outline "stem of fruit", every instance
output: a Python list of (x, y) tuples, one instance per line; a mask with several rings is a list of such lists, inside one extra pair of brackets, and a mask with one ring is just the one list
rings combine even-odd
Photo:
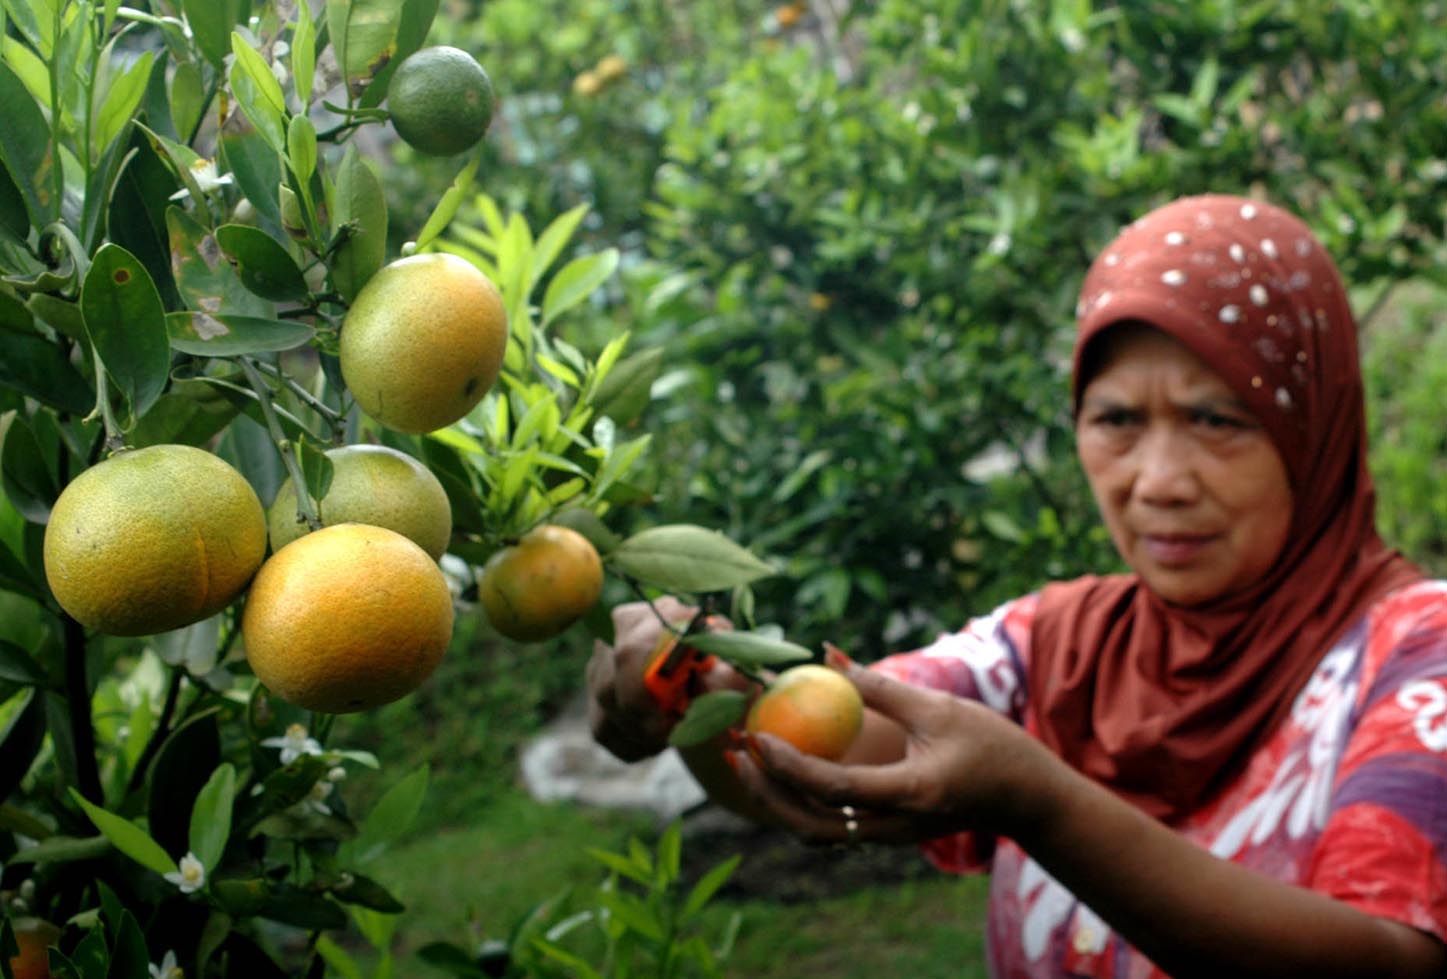
[(272, 401), (272, 391), (251, 359), (240, 356), (237, 360), (256, 394), (268, 432), (276, 446), (294, 486), (299, 515), (312, 531), (320, 529), (322, 525), (316, 506), (310, 495), (293, 443), (287, 437), (281, 426)]
[(323, 418), (332, 430), (334, 436), (338, 435), (345, 420), (341, 413), (327, 405), (304, 387), (293, 378), (286, 375), (280, 368), (264, 362), (259, 362), (255, 365), (265, 373), (278, 379), (308, 407)]

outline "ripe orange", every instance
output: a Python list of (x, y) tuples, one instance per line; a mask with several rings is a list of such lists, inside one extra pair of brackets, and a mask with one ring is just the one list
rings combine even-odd
[(396, 260), (378, 271), (361, 290), (344, 319), (339, 354), (343, 379), (363, 411), (390, 429), (421, 434), (448, 426), (466, 415), (492, 387), (501, 369), (508, 336), (506, 309), (495, 285), (470, 262), (448, 253), (424, 253)]
[(775, 12), (776, 21), (781, 29), (788, 29), (796, 25), (801, 19), (805, 13), (802, 3), (795, 2), (782, 5)]
[(625, 76), (629, 69), (628, 61), (618, 54), (609, 54), (600, 59), (593, 69), (601, 83), (607, 84), (618, 80)]
[(839, 758), (850, 748), (863, 723), (863, 701), (857, 689), (843, 674), (818, 664), (805, 664), (790, 668), (779, 675), (753, 703), (746, 718), (745, 728), (750, 734), (768, 733), (785, 740), (803, 752), (832, 760)]
[[(326, 454), (333, 464), (333, 478), (328, 492), (317, 508), (324, 526), (345, 523), (361, 523), (396, 530), (422, 547), (434, 560), (440, 560), (450, 541), (452, 524), (450, 504), (443, 487), (431, 470), (412, 456), (389, 447), (377, 445), (351, 445), (328, 450)], [(306, 523), (297, 519), (297, 502), (294, 484), (288, 478), (281, 486), (272, 505), (268, 521), (273, 552), (309, 532)]]
[(413, 691), (432, 674), (446, 650), (453, 628), (453, 603), (446, 580), (435, 561), (411, 540), (391, 530), (360, 524), (338, 524), (306, 535), (282, 548), (263, 565), (250, 589), (242, 621), (242, 635), (248, 661), (259, 680), (279, 698), (303, 708), (330, 713), (359, 711), (391, 702)]
[(265, 515), (255, 491), (238, 471), (215, 455), (191, 446), (166, 444), (125, 451), (83, 472), (63, 490), (53, 509), (43, 542), (46, 577), (58, 602), (76, 621), (105, 633), (122, 636), (148, 635), (179, 628), (209, 617), (229, 605), (251, 580), (266, 553)]
[(47, 948), (59, 939), (61, 931), (58, 927), (42, 919), (31, 917), (13, 918), (11, 923), (19, 949), (18, 954), (9, 960), (9, 966), (14, 979), (50, 979)]
[(528, 532), (515, 544), (495, 553), (485, 565), (479, 584), (479, 596), (492, 625), (504, 636), (521, 641), (540, 641), (561, 633), (589, 610), (601, 596), (603, 577), (601, 559), (592, 544), (578, 532), (563, 526), (543, 524)]
[(495, 97), (491, 81), (486, 71), (469, 53), (451, 46), (435, 46), (416, 51), (399, 65), (388, 86), (388, 109), (396, 132), (406, 143), (421, 153), (436, 156), (451, 156), (468, 150), (483, 137), (493, 117)]

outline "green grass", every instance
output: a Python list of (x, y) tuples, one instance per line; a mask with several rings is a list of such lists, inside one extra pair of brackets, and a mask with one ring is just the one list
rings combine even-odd
[[(650, 818), (631, 814), (536, 803), (515, 792), (479, 810), (469, 826), (431, 832), (394, 848), (374, 873), (408, 906), (395, 935), (396, 976), (445, 976), (416, 957), (416, 949), (436, 939), (472, 948), (485, 939), (504, 939), (516, 922), (538, 904), (572, 887), (585, 894), (604, 880), (604, 869), (585, 852), (590, 847), (618, 850), (633, 836), (652, 847), (658, 836)], [(739, 901), (716, 899), (704, 916), (701, 932), (715, 943), (734, 911), (741, 915), (741, 928), (726, 967), (726, 976), (772, 979), (818, 976), (833, 979), (875, 979), (882, 975), (904, 975), (924, 979), (983, 976), (984, 881), (938, 876), (888, 886), (858, 889), (827, 900), (786, 904), (758, 899)], [(732, 854), (695, 854), (711, 864)], [(351, 950), (364, 962), (368, 958), (354, 945)]]

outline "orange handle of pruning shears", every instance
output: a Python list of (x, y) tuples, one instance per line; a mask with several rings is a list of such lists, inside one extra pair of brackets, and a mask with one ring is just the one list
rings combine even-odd
[(684, 641), (688, 635), (708, 626), (710, 618), (703, 609), (688, 624), (681, 637), (674, 637), (671, 646), (666, 646), (665, 651), (655, 657), (644, 675), (644, 685), (660, 708), (671, 716), (680, 717), (686, 712), (691, 699), (690, 690), (692, 681), (712, 669), (716, 663), (716, 656), (701, 653)]

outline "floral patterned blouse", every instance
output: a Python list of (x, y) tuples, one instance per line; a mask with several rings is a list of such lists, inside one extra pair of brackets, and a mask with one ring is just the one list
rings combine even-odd
[[(1233, 783), (1205, 806), (1176, 825), (1178, 831), (1211, 853), (1281, 881), (1305, 886), (1369, 912), (1447, 939), (1447, 581), (1425, 581), (1384, 597), (1326, 653), (1277, 732), (1258, 749)], [(1163, 974), (1008, 839), (983, 839), (967, 832), (924, 844), (925, 855), (940, 868), (952, 872), (988, 871), (991, 875), (987, 944), (991, 974), (1002, 979), (1085, 976), (1155, 979)], [(874, 667), (898, 679), (978, 700), (1036, 730), (1026, 683), (1036, 596), (1013, 601), (921, 650), (885, 658)]]

